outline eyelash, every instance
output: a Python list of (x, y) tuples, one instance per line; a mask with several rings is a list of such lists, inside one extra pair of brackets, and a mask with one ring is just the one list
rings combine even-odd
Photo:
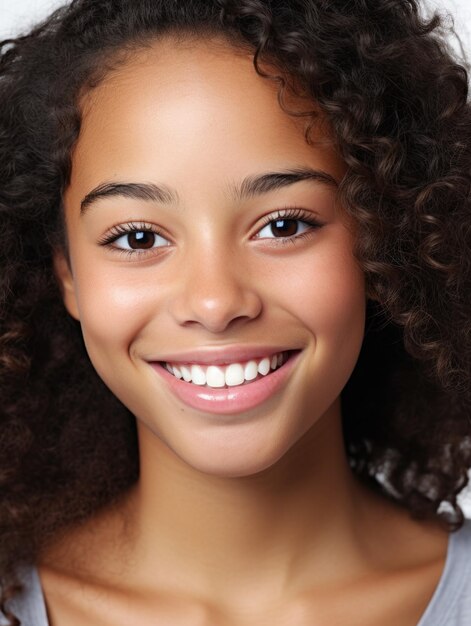
[(164, 233), (152, 224), (140, 221), (141, 222), (131, 222), (124, 224), (120, 224), (113, 226), (107, 234), (97, 242), (102, 246), (107, 247), (113, 251), (128, 256), (141, 255), (151, 253), (155, 248), (144, 250), (135, 249), (135, 250), (122, 249), (112, 245), (115, 241), (124, 235), (140, 232), (152, 233), (158, 236), (165, 237)]
[(324, 224), (315, 218), (311, 212), (298, 208), (286, 208), (277, 211), (275, 215), (271, 214), (263, 218), (262, 224), (259, 231), (269, 224), (281, 220), (293, 220), (302, 222), (309, 225), (311, 229), (303, 233), (281, 238), (274, 238), (275, 245), (284, 245), (291, 243), (294, 245), (304, 238), (312, 236), (315, 231), (321, 228)]
[[(291, 243), (295, 245), (301, 240), (312, 236), (314, 232), (325, 225), (321, 222), (313, 217), (312, 213), (299, 208), (286, 208), (278, 210), (275, 214), (270, 214), (264, 218), (260, 227), (257, 232), (262, 230), (266, 226), (273, 222), (281, 220), (293, 220), (301, 222), (310, 226), (310, 229), (302, 233), (280, 238), (273, 238), (274, 245), (285, 245)], [(166, 238), (163, 232), (154, 225), (146, 222), (128, 222), (130, 223), (116, 225), (112, 227), (108, 233), (99, 241), (99, 245), (107, 247), (116, 252), (130, 256), (152, 254), (157, 248), (150, 248), (146, 250), (132, 250), (120, 248), (111, 245), (117, 240), (124, 235), (139, 232), (150, 232), (158, 236)], [(159, 246), (163, 248), (166, 246)]]

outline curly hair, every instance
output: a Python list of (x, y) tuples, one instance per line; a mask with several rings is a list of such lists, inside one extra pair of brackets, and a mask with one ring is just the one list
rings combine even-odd
[[(278, 82), (280, 106), (291, 76), (301, 93), (308, 95), (330, 122), (337, 151), (348, 167), (337, 194), (343, 208), (356, 225), (355, 255), (365, 275), (368, 297), (366, 332), (359, 360), (342, 394), (344, 440), (352, 470), (372, 488), (409, 510), (416, 518), (435, 518), (453, 531), (464, 523), (457, 496), (467, 483), (471, 457), (471, 222), (470, 197), (471, 117), (466, 66), (452, 52), (441, 15), (422, 16), (416, 0), (136, 0), (73, 0), (24, 36), (2, 42), (0, 61), (0, 368), (0, 581), (3, 585), (0, 608), (13, 624), (20, 624), (5, 605), (18, 588), (14, 570), (20, 563), (33, 563), (50, 540), (116, 501), (139, 479), (139, 465), (135, 418), (99, 379), (86, 353), (79, 324), (67, 314), (52, 264), (54, 248), (67, 248), (61, 199), (71, 173), (71, 153), (81, 127), (80, 99), (135, 50), (168, 33), (181, 38), (218, 36), (253, 53), (254, 67), (260, 75)], [(260, 69), (266, 59), (277, 68), (274, 75)]]

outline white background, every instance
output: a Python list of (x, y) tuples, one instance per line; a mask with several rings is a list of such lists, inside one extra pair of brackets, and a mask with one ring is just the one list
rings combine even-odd
[[(36, 22), (49, 14), (53, 9), (63, 5), (64, 0), (14, 0), (0, 0), (0, 40), (25, 32)], [(455, 28), (462, 41), (466, 54), (471, 62), (471, 0), (425, 0), (426, 4), (422, 1), (427, 13), (436, 8), (442, 13), (450, 14), (454, 21)], [(471, 517), (471, 485), (462, 496), (461, 501), (467, 517)], [(461, 55), (458, 42), (452, 37), (451, 41), (456, 51)]]

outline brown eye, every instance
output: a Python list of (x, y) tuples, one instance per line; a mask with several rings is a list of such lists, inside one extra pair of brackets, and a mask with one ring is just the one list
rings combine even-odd
[(271, 222), (271, 231), (273, 235), (278, 236), (293, 236), (297, 234), (298, 226), (297, 221), (299, 220), (287, 219), (274, 220), (276, 221)]
[(131, 249), (149, 249), (154, 246), (156, 237), (155, 233), (147, 231), (139, 231), (133, 232), (127, 235), (128, 244)]
[(130, 251), (143, 251), (170, 245), (170, 243), (165, 237), (154, 231), (135, 228), (130, 229), (125, 231), (121, 230), (122, 234), (118, 236), (114, 236), (105, 243), (114, 248)]
[(258, 232), (257, 238), (266, 239), (287, 239), (296, 237), (308, 231), (320, 226), (312, 220), (311, 221), (294, 218), (284, 218), (279, 217), (271, 220), (261, 229)]

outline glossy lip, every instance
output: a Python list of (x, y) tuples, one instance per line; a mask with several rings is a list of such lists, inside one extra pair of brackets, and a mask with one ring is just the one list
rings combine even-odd
[(226, 388), (212, 388), (205, 386), (199, 386), (189, 383), (177, 378), (171, 374), (159, 362), (150, 362), (151, 367), (163, 378), (174, 395), (181, 401), (192, 408), (208, 413), (223, 415), (230, 415), (239, 414), (254, 408), (265, 402), (284, 387), (299, 358), (301, 351), (291, 351), (288, 359), (281, 367), (267, 375), (252, 382), (238, 386)]
[(262, 358), (283, 352), (293, 350), (293, 348), (282, 346), (233, 345), (217, 348), (198, 349), (177, 353), (159, 355), (159, 357), (146, 359), (149, 362), (160, 362), (188, 364), (215, 365), (227, 365), (233, 363), (262, 359)]

